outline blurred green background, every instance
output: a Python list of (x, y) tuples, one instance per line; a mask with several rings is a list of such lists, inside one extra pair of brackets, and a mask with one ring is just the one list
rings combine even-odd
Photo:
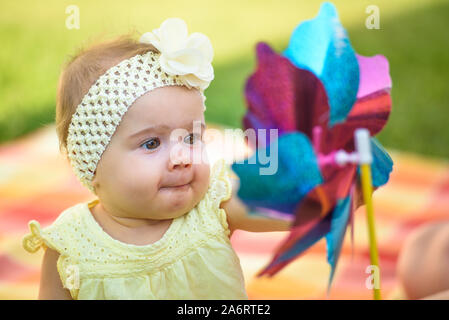
[[(201, 32), (207, 34), (211, 40), (215, 50), (214, 64), (215, 78), (206, 92), (207, 102), (206, 120), (236, 127), (240, 127), (245, 108), (243, 89), (246, 78), (254, 69), (254, 48), (258, 41), (266, 42), (279, 52), (285, 49), (291, 33), (298, 23), (316, 15), (322, 1), (276, 0), (256, 0), (199, 1), (195, 0), (145, 1), (19, 1), (0, 1), (0, 38), (2, 42), (0, 53), (0, 143), (11, 140), (54, 121), (55, 100), (57, 81), (63, 62), (83, 44), (100, 36), (107, 38), (123, 33), (135, 30), (141, 33), (158, 28), (161, 22), (169, 17), (180, 17), (186, 21), (190, 32)], [(393, 82), (392, 96), (393, 107), (388, 124), (378, 137), (386, 147), (414, 152), (431, 156), (449, 157), (449, 93), (448, 89), (449, 71), (449, 0), (396, 0), (392, 1), (334, 0), (342, 23), (348, 32), (353, 47), (359, 54), (370, 56), (381, 53), (388, 58)], [(80, 12), (80, 29), (66, 29), (66, 7), (70, 5), (78, 5)], [(368, 5), (378, 5), (380, 12), (380, 29), (367, 29), (364, 24), (369, 14), (364, 11)]]

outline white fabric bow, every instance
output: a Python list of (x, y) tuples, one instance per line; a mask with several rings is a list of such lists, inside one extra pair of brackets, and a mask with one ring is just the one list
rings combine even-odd
[(203, 92), (214, 78), (214, 71), (211, 63), (213, 59), (213, 49), (210, 41), (208, 37), (201, 33), (193, 33), (188, 36), (187, 25), (183, 20), (178, 18), (169, 18), (162, 23), (160, 28), (143, 34), (140, 39), (140, 43), (145, 43), (152, 44), (161, 54), (159, 60), (161, 68), (168, 74), (173, 75), (178, 75), (183, 78), (185, 83), (189, 86), (200, 88)]

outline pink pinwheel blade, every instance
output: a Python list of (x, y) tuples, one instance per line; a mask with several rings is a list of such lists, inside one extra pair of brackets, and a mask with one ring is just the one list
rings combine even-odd
[(382, 55), (378, 55), (371, 57), (367, 57), (357, 54), (356, 55), (359, 65), (360, 75), (359, 84), (359, 88), (357, 94), (357, 99), (362, 98), (371, 94), (377, 91), (388, 89), (392, 87), (392, 83), (391, 78), (389, 72), (389, 67), (388, 60)]

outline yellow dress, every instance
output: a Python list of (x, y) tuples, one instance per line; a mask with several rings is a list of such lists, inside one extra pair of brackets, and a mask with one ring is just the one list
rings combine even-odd
[(190, 212), (173, 220), (163, 237), (154, 243), (142, 246), (127, 244), (114, 239), (104, 231), (94, 218), (89, 210), (98, 200), (78, 204), (63, 211), (52, 225), (42, 229), (37, 221), (31, 220), (29, 224), (31, 233), (23, 237), (23, 247), (29, 252), (36, 252), (40, 247), (53, 249), (61, 253), (57, 262), (57, 267), (63, 286), (69, 290), (73, 299), (248, 299), (239, 258), (231, 246), (225, 211), (219, 207), (221, 202), (230, 198), (232, 187), (230, 179), (230, 171), (222, 158), (211, 168), (210, 184), (205, 197)]

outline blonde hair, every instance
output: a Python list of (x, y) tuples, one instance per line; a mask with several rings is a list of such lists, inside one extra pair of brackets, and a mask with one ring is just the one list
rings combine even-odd
[(124, 60), (139, 54), (140, 55), (149, 51), (158, 52), (156, 48), (149, 44), (141, 43), (134, 39), (131, 33), (117, 37), (112, 40), (97, 43), (80, 50), (72, 57), (69, 60), (64, 67), (59, 78), (56, 101), (56, 129), (59, 142), (59, 148), (61, 152), (67, 152), (67, 143), (68, 129), (73, 115), (84, 96), (95, 82), (102, 75), (109, 69)]

